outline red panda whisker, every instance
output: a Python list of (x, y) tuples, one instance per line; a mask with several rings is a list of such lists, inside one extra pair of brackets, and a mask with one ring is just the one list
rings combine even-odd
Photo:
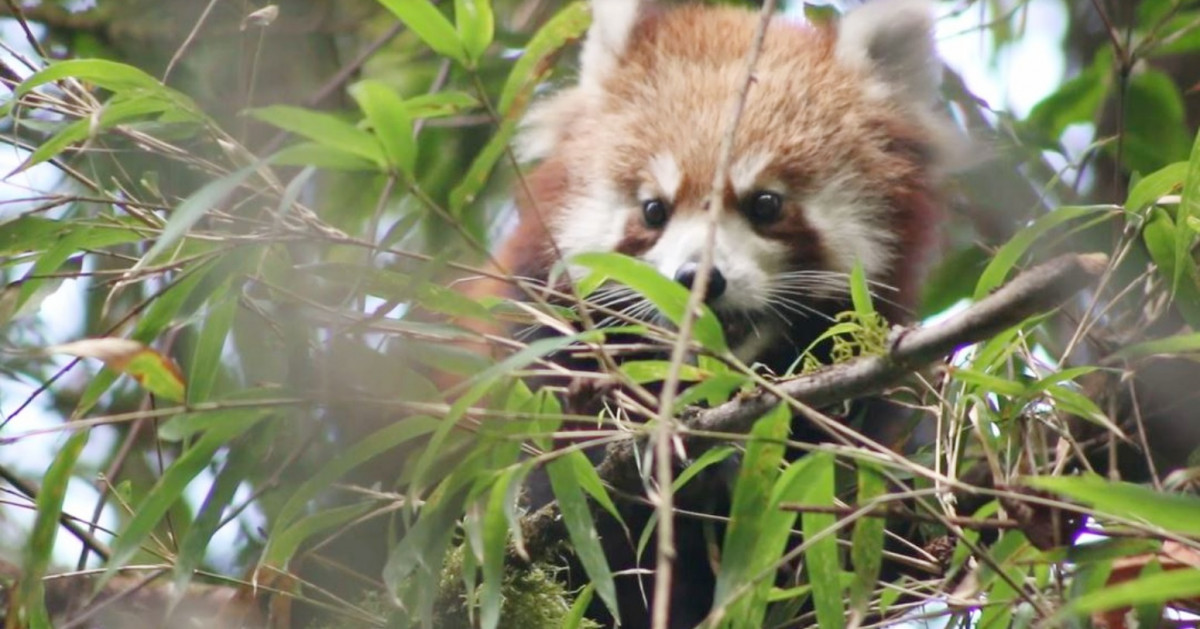
[[(789, 271), (776, 274), (776, 278), (787, 280), (795, 278), (814, 279), (818, 279), (835, 283), (840, 283), (848, 288), (851, 274), (837, 271), (817, 270), (804, 270), (802, 271)], [(866, 281), (869, 286), (882, 289), (893, 292), (899, 292), (899, 288), (878, 280), (869, 279)]]
[(785, 310), (806, 318), (811, 314), (832, 322), (834, 321), (833, 317), (800, 301), (792, 299), (782, 298), (784, 296), (773, 295), (768, 303), (773, 303)]

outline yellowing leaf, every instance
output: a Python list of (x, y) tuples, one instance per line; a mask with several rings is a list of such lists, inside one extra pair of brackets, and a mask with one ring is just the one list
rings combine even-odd
[(134, 340), (107, 337), (84, 340), (48, 347), (47, 353), (64, 354), (85, 358), (95, 358), (103, 361), (107, 367), (131, 376), (153, 394), (177, 402), (182, 402), (185, 397), (186, 383), (179, 367), (168, 357)]

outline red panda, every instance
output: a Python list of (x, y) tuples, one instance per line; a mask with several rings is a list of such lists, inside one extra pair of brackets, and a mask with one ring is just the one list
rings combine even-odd
[[(884, 299), (882, 311), (895, 323), (915, 304), (922, 268), (936, 240), (939, 213), (937, 179), (951, 146), (947, 123), (935, 113), (938, 68), (931, 33), (932, 19), (928, 4), (920, 0), (882, 0), (847, 14), (836, 32), (776, 17), (767, 32), (732, 151), (706, 301), (722, 321), (739, 358), (784, 369), (829, 323), (829, 315), (846, 309), (849, 271), (859, 262)], [(546, 99), (529, 113), (521, 143), (522, 157), (541, 162), (526, 178), (518, 225), (496, 254), (502, 266), (515, 275), (543, 280), (561, 258), (592, 251), (615, 251), (643, 259), (664, 274), (690, 286), (708, 228), (704, 205), (710, 193), (721, 137), (729, 125), (731, 99), (739, 89), (758, 15), (743, 8), (685, 5), (672, 8), (635, 0), (595, 0), (594, 20), (583, 46), (578, 84)], [(494, 285), (468, 289), (476, 293), (497, 290)]]
[[(741, 361), (761, 363), (779, 373), (785, 371), (849, 302), (849, 273), (859, 263), (874, 286), (891, 287), (879, 309), (895, 323), (916, 303), (923, 265), (934, 247), (940, 213), (938, 180), (954, 145), (949, 123), (936, 113), (938, 74), (930, 4), (923, 0), (881, 0), (848, 13), (834, 30), (776, 17), (767, 30), (733, 146), (716, 232), (713, 269), (706, 297)], [(750, 9), (693, 5), (669, 6), (635, 0), (592, 0), (593, 22), (583, 44), (578, 84), (551, 95), (531, 110), (520, 144), (521, 156), (538, 162), (518, 193), (519, 223), (497, 252), (498, 264), (513, 275), (546, 282), (559, 261), (582, 252), (620, 252), (643, 260), (667, 277), (691, 286), (709, 229), (705, 203), (711, 191), (721, 139), (730, 124), (731, 102), (739, 90), (759, 16)], [(671, 627), (694, 627), (710, 610), (713, 578), (700, 529), (679, 528), (677, 543), (679, 562), (671, 607)], [(620, 594), (623, 626), (648, 626), (647, 602), (641, 596), (653, 587), (625, 580)], [(604, 546), (615, 569), (654, 568), (620, 547), (625, 537), (614, 527)], [(471, 293), (513, 292), (492, 279), (468, 289)]]

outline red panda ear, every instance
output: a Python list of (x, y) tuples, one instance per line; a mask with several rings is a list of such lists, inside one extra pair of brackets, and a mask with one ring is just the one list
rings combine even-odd
[(631, 34), (638, 21), (642, 6), (645, 2), (638, 0), (591, 0), (592, 22), (585, 40), (581, 54), (580, 85), (586, 89), (596, 87), (615, 69), (617, 61), (626, 49)]
[(927, 0), (875, 0), (847, 13), (838, 27), (836, 54), (840, 61), (867, 71), (876, 78), (887, 93), (879, 96), (886, 98), (903, 97), (918, 107), (928, 106), (936, 101), (941, 66), (937, 57), (933, 34), (933, 4)]
[(614, 72), (618, 61), (627, 48), (631, 34), (638, 22), (643, 6), (649, 4), (651, 0), (591, 0), (591, 7), (593, 19), (582, 48), (580, 78), (577, 86), (563, 90), (533, 106), (523, 122), (522, 131), (517, 140), (517, 155), (523, 162), (546, 158), (562, 140), (570, 128), (581, 116), (585, 116), (604, 80)]
[(925, 132), (932, 167), (939, 173), (959, 171), (972, 167), (986, 158), (985, 152), (965, 135), (938, 109), (941, 62), (937, 55), (933, 32), (934, 23), (933, 4), (930, 0), (875, 0), (847, 13), (838, 27), (835, 53), (841, 62), (866, 72), (874, 80), (869, 83), (867, 97), (904, 106), (916, 124)]

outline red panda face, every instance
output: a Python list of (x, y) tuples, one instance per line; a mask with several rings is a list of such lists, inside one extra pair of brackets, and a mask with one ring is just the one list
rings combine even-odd
[[(715, 224), (714, 273), (707, 300), (744, 346), (739, 353), (751, 358), (797, 318), (824, 316), (848, 292), (848, 273), (859, 263), (873, 281), (911, 292), (912, 278), (930, 240), (932, 209), (931, 183), (941, 132), (930, 110), (935, 84), (928, 8), (921, 2), (901, 0), (852, 13), (836, 33), (777, 18), (768, 31), (735, 138), (729, 171), (719, 188), (722, 207)], [(630, 0), (604, 0), (594, 3), (594, 24), (585, 44), (579, 85), (554, 97), (532, 113), (525, 154), (553, 161), (562, 173), (552, 195), (533, 195), (557, 251), (566, 256), (589, 251), (616, 251), (643, 259), (664, 275), (688, 284), (707, 242), (708, 211), (722, 137), (729, 127), (732, 101), (738, 91), (758, 17), (750, 11), (728, 8), (685, 7), (663, 10)], [(901, 302), (910, 295), (882, 295)]]

